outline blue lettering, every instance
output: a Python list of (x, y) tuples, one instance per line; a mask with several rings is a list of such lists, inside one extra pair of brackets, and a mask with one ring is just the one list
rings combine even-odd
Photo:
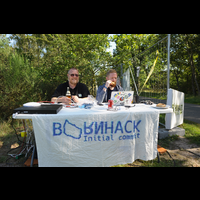
[(96, 141), (96, 134), (94, 137), (94, 141)]
[[(122, 126), (120, 121), (119, 120), (116, 126), (115, 132), (113, 133), (115, 133), (119, 130), (120, 130), (122, 134), (123, 132)], [(119, 125), (119, 129), (118, 127)]]
[(107, 122), (105, 122), (105, 134), (107, 134), (107, 129), (111, 129), (111, 133), (113, 133), (113, 121), (111, 121), (111, 127), (109, 127), (107, 126)]
[(140, 131), (138, 128), (139, 123), (140, 125), (141, 120), (139, 120), (135, 126), (135, 120), (134, 123), (133, 127), (133, 131), (134, 133), (136, 128), (139, 133)]
[(98, 141), (102, 141), (100, 140), (101, 136), (98, 136)]
[(127, 129), (127, 125), (128, 123), (132, 123), (132, 121), (130, 120), (128, 120), (125, 125), (125, 130), (127, 133), (131, 133), (133, 131), (130, 130), (129, 132)]
[[(86, 124), (86, 122), (84, 122), (84, 134), (92, 134), (93, 132), (93, 128), (92, 127), (94, 122), (91, 123), (90, 126), (87, 127)], [(89, 129), (89, 132), (87, 132), (87, 129)]]
[(111, 135), (111, 140), (113, 140), (113, 135)]
[(102, 120), (99, 124), (98, 128), (97, 126), (97, 122), (95, 122), (95, 134), (99, 134), (98, 133), (101, 128), (101, 134), (103, 134), (103, 128), (104, 122)]
[(121, 136), (123, 135), (119, 136), (119, 140), (131, 140), (135, 138), (136, 139), (136, 135), (137, 137), (138, 139), (140, 134), (138, 132), (137, 135), (136, 134), (136, 133), (133, 135), (125, 135)]
[(126, 139), (126, 135), (123, 135), (122, 139), (125, 140)]
[(103, 140), (104, 142), (105, 140), (104, 139), (104, 135), (102, 136)]
[[(53, 126), (53, 136), (57, 136), (62, 134), (61, 124), (59, 123), (55, 123), (54, 121)], [(59, 130), (59, 134), (57, 131), (55, 130)], [(58, 127), (55, 126), (58, 125)], [(57, 132), (57, 133), (56, 134), (56, 132)]]
[(106, 140), (109, 141), (110, 139), (110, 137), (108, 136), (106, 136)]

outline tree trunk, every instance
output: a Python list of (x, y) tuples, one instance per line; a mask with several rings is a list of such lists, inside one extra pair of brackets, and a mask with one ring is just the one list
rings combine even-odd
[(180, 91), (180, 87), (179, 82), (178, 72), (175, 72), (177, 70), (174, 70), (174, 73), (176, 78), (177, 83), (178, 91)]
[(191, 50), (191, 55), (190, 60), (191, 64), (192, 72), (196, 86), (197, 88), (198, 94), (200, 97), (200, 91), (196, 76), (195, 68), (193, 60), (193, 56), (192, 47)]
[(191, 78), (192, 82), (192, 88), (193, 96), (196, 96), (194, 85), (194, 81), (193, 74), (192, 75), (192, 80)]
[[(192, 80), (193, 90), (194, 90), (193, 93), (194, 94), (196, 93), (194, 89), (194, 87), (194, 80), (197, 88), (198, 94), (200, 97), (200, 91), (198, 83), (196, 77), (195, 69), (193, 59), (192, 45), (193, 44), (189, 43), (187, 36), (186, 39), (187, 37), (187, 43), (189, 48), (187, 48), (188, 55), (190, 60), (190, 64), (192, 73)], [(189, 49), (191, 50), (189, 53)]]

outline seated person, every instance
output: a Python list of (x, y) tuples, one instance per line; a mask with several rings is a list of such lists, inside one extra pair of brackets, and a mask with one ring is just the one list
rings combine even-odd
[(98, 103), (107, 102), (108, 102), (108, 101), (111, 97), (111, 92), (114, 91), (124, 91), (122, 87), (121, 86), (116, 84), (117, 80), (117, 74), (116, 70), (112, 69), (110, 69), (107, 73), (106, 78), (107, 82), (102, 85), (98, 87), (96, 99), (97, 99)]
[[(79, 74), (78, 69), (74, 68), (71, 68), (68, 72), (67, 77), (68, 75), (68, 81), (64, 83), (59, 85), (52, 96), (51, 101), (54, 102), (60, 102), (64, 103), (68, 105), (73, 102), (71, 100), (71, 99), (77, 104), (80, 100), (80, 98), (84, 98), (89, 96), (87, 95), (90, 95), (89, 91), (86, 85), (82, 83), (79, 82)], [(67, 88), (68, 86), (71, 94), (71, 98), (67, 98), (66, 96)], [(59, 96), (64, 96), (62, 97), (58, 99)]]

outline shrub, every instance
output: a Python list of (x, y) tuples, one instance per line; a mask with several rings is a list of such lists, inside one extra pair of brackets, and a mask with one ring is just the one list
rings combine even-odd
[(31, 101), (36, 101), (40, 100), (39, 95), (41, 92), (36, 91), (38, 90), (37, 86), (38, 72), (29, 64), (27, 59), (25, 59), (17, 53), (10, 53), (7, 58), (3, 60), (3, 63), (1, 59), (0, 68), (0, 89), (1, 87), (0, 96), (0, 105), (1, 109), (0, 116), (1, 118), (6, 119), (13, 113), (13, 109), (14, 109), (23, 105), (23, 103)]

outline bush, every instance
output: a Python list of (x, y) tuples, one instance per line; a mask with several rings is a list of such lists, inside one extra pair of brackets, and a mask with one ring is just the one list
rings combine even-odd
[(40, 99), (39, 95), (41, 91), (38, 92), (37, 82), (38, 76), (38, 72), (29, 64), (27, 59), (25, 59), (17, 53), (15, 52), (16, 53), (11, 52), (6, 59), (2, 60), (1, 58), (0, 69), (0, 85), (1, 89), (0, 94), (0, 105), (1, 109), (0, 116), (1, 118), (6, 119), (12, 114), (14, 109), (23, 105), (23, 103), (33, 101), (37, 101)]

